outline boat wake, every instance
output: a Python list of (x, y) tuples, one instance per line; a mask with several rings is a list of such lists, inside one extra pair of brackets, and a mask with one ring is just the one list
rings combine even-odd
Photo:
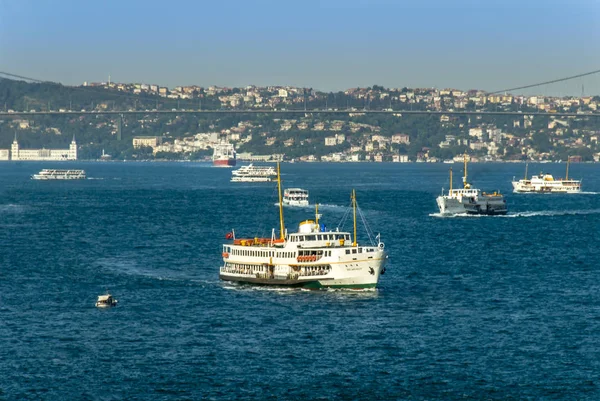
[(579, 193), (579, 194), (590, 195), (596, 195), (600, 194), (600, 192), (584, 191), (580, 192)]
[(287, 287), (265, 286), (255, 286), (244, 284), (236, 284), (232, 282), (228, 282), (222, 286), (225, 290), (242, 291), (256, 291), (281, 292), (286, 292), (299, 291), (298, 288)]
[(464, 213), (460, 214), (451, 214), (433, 213), (429, 214), (430, 217), (445, 218), (481, 218), (485, 217), (498, 218), (513, 218), (524, 217), (553, 216), (580, 215), (600, 214), (600, 209), (590, 209), (588, 210), (573, 210), (551, 211), (537, 211), (511, 212), (505, 215), (476, 215)]
[(501, 217), (508, 218), (527, 217), (550, 216), (582, 215), (600, 214), (600, 209), (591, 209), (587, 210), (574, 210), (552, 211), (542, 211), (522, 212), (510, 213), (506, 215), (497, 217)]
[(25, 208), (24, 206), (15, 204), (7, 204), (5, 205), (0, 205), (0, 213), (4, 213), (15, 214), (24, 212)]
[(107, 270), (113, 273), (130, 276), (134, 276), (148, 278), (160, 281), (171, 281), (176, 282), (187, 281), (191, 281), (190, 278), (177, 273), (177, 272), (161, 270), (151, 270), (151, 269), (138, 266), (135, 262), (128, 260), (105, 259), (97, 261), (97, 265), (101, 268)]
[(466, 213), (456, 214), (448, 214), (437, 212), (439, 213), (430, 213), (429, 215), (430, 217), (443, 218), (448, 218), (467, 217), (481, 217), (481, 215), (471, 215)]

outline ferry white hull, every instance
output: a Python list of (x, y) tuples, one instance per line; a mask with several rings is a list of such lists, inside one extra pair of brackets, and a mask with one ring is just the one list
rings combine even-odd
[(253, 177), (243, 177), (233, 176), (230, 181), (233, 182), (269, 182), (273, 181), (271, 177), (257, 177), (259, 176)]
[(386, 253), (382, 250), (373, 252), (349, 255), (345, 257), (324, 257), (315, 262), (299, 263), (294, 259), (283, 263), (273, 260), (270, 266), (271, 259), (261, 261), (259, 257), (253, 264), (245, 258), (243, 263), (231, 258), (224, 258), (225, 265), (221, 267), (219, 276), (221, 280), (263, 285), (295, 287), (314, 289), (321, 288), (346, 288), (353, 289), (376, 288), (381, 274), (385, 272)]
[(84, 170), (74, 170), (52, 169), (44, 169), (38, 173), (31, 176), (31, 179), (36, 180), (79, 180), (86, 179), (86, 174)]
[(484, 198), (471, 201), (467, 198), (458, 199), (445, 196), (439, 196), (436, 200), (441, 214), (466, 214), (489, 215), (502, 215), (507, 213), (506, 203), (501, 199), (490, 199)]
[(563, 185), (558, 182), (555, 184), (528, 184), (521, 181), (513, 181), (512, 184), (514, 193), (560, 193), (564, 194), (579, 193), (581, 192), (580, 184), (574, 185)]
[(309, 206), (309, 204), (308, 200), (299, 200), (301, 201), (295, 200), (285, 200), (284, 198), (283, 203), (283, 205), (286, 206), (295, 206), (302, 207)]
[(60, 176), (44, 176), (36, 174), (32, 175), (32, 179), (37, 180), (78, 180), (85, 179), (85, 176), (81, 177)]

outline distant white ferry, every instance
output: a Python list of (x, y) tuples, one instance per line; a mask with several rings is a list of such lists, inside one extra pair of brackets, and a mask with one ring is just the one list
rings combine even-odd
[(267, 182), (272, 181), (277, 174), (276, 170), (271, 166), (255, 166), (252, 164), (248, 164), (250, 165), (240, 167), (239, 169), (232, 171), (232, 175), (231, 182)]
[(483, 192), (479, 189), (473, 188), (467, 181), (467, 156), (465, 153), (464, 158), (464, 167), (463, 188), (455, 189), (452, 188), (452, 169), (450, 169), (450, 188), (447, 195), (443, 194), (436, 199), (441, 214), (467, 214), (490, 215), (503, 215), (507, 213), (507, 208), (506, 201), (501, 193), (495, 192), (490, 194)]
[(298, 188), (290, 188), (284, 190), (283, 200), (283, 204), (289, 206), (308, 206), (309, 202), (308, 198), (310, 193), (306, 190)]
[(38, 180), (71, 180), (86, 179), (86, 174), (84, 170), (60, 169), (43, 169), (38, 173), (31, 176), (31, 179)]
[(540, 173), (540, 175), (534, 175), (529, 179), (527, 176), (527, 169), (528, 165), (526, 163), (525, 178), (517, 181), (513, 178), (512, 184), (513, 186), (513, 192), (518, 193), (581, 193), (581, 180), (568, 179), (569, 161), (567, 161), (566, 179), (555, 179), (552, 175)]

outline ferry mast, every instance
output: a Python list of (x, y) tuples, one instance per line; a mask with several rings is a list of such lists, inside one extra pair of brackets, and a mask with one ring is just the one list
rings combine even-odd
[(280, 239), (283, 240), (285, 239), (284, 218), (283, 211), (282, 194), (281, 189), (280, 166), (280, 163), (278, 160), (277, 165), (277, 177), (278, 191), (279, 201), (280, 223)]
[(354, 234), (352, 246), (356, 247), (357, 245), (357, 233), (356, 214), (356, 198), (355, 191), (353, 188), (352, 192), (352, 196), (353, 214), (353, 221), (354, 219), (353, 226), (353, 234)]

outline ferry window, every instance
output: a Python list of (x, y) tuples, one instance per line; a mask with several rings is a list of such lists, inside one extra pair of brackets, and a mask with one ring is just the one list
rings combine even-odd
[(318, 240), (323, 240), (323, 236), (321, 235), (316, 236), (318, 237)]
[(317, 238), (316, 237), (315, 235), (309, 235), (311, 236), (306, 236), (306, 239), (309, 241), (313, 241)]
[(346, 252), (345, 250), (346, 254), (350, 254), (350, 250), (346, 250)]
[(346, 234), (345, 237), (346, 240), (350, 240), (350, 235), (348, 234)]
[(356, 254), (357, 253), (357, 249), (352, 249), (352, 254)]
[(362, 247), (361, 249), (360, 247), (358, 250), (358, 253), (362, 253), (363, 251)]

